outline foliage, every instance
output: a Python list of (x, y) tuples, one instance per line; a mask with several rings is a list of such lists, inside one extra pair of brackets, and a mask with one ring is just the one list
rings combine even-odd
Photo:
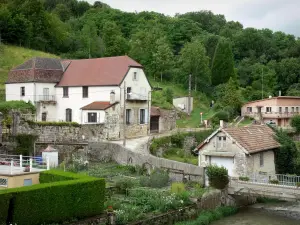
[(177, 194), (181, 193), (185, 191), (185, 184), (180, 182), (173, 182), (171, 185), (171, 193), (173, 193)]
[(299, 189), (300, 186), (300, 182), (297, 182), (296, 185)]
[(295, 129), (296, 133), (300, 133), (300, 115), (294, 115), (291, 119), (290, 125)]
[(143, 188), (144, 187), (161, 188), (167, 186), (169, 182), (169, 176), (168, 172), (159, 169), (155, 169), (150, 175), (149, 177), (141, 177), (140, 180), (140, 184)]
[(172, 89), (168, 88), (164, 91), (164, 95), (166, 96), (166, 99), (168, 103), (173, 104), (173, 93)]
[(128, 190), (129, 189), (134, 187), (135, 185), (134, 181), (132, 180), (134, 179), (126, 178), (121, 178), (116, 181), (115, 186), (117, 189), (118, 193), (122, 194), (126, 194)]
[(88, 178), (84, 175), (82, 175), (68, 172), (64, 172), (60, 170), (51, 170), (49, 171), (44, 171), (44, 172), (40, 174), (39, 180), (41, 184), (46, 183), (51, 183), (55, 182), (72, 180)]
[(207, 225), (214, 221), (222, 219), (224, 217), (226, 217), (234, 214), (237, 212), (237, 208), (236, 207), (224, 206), (223, 207), (219, 207), (214, 210), (202, 211), (200, 215), (196, 220), (192, 221), (176, 223), (176, 225)]
[(45, 126), (57, 126), (64, 127), (62, 126), (78, 127), (81, 125), (76, 122), (55, 122), (39, 121), (27, 121), (30, 125)]
[(15, 110), (17, 110), (23, 113), (28, 113), (26, 112), (34, 113), (35, 111), (36, 110), (34, 105), (30, 102), (26, 103), (25, 101), (6, 101), (4, 102), (0, 102), (0, 112), (1, 112), (5, 115), (7, 115), (10, 111)]
[(206, 172), (208, 177), (210, 186), (211, 186), (218, 189), (224, 189), (227, 185), (229, 183), (228, 170), (224, 167), (219, 167), (215, 165), (211, 165), (206, 168), (207, 170)]
[(241, 176), (240, 175), (239, 180), (244, 181), (249, 181), (251, 179), (249, 177), (245, 177)]
[(17, 153), (26, 156), (30, 156), (33, 152), (34, 147), (34, 143), (38, 137), (37, 135), (27, 134), (19, 134), (14, 138), (16, 138), (17, 146)]
[(13, 121), (12, 122), (12, 117), (7, 115), (5, 118), (5, 120), (4, 118), (2, 122), (4, 126), (8, 127), (12, 125)]
[(272, 184), (279, 184), (279, 181), (274, 179), (275, 180), (269, 180), (269, 183)]
[(0, 209), (0, 224), (7, 224), (7, 219), (9, 212), (9, 208), (10, 200), (12, 197), (12, 195), (8, 193), (9, 194), (1, 195), (1, 192), (0, 190), (0, 196), (1, 196), (0, 201), (1, 206)]
[(285, 131), (281, 130), (277, 130), (275, 138), (280, 144), (280, 148), (276, 151), (275, 152), (275, 159), (276, 173), (281, 174), (295, 174), (295, 173), (299, 174), (300, 171), (296, 171), (296, 162), (299, 152), (298, 154), (297, 148), (295, 144)]
[[(70, 180), (67, 178), (63, 182), (62, 176), (70, 177), (70, 174), (56, 171), (47, 171), (40, 174), (42, 178), (46, 172), (46, 177), (41, 179), (47, 182), (58, 179), (60, 181), (52, 183), (44, 183), (37, 185), (19, 188), (8, 189), (0, 192), (1, 199), (8, 195), (11, 196), (12, 202), (8, 217), (13, 224), (27, 224), (36, 225), (45, 223), (62, 222), (74, 218), (81, 218), (94, 216), (100, 214), (103, 210), (105, 190), (105, 180), (78, 175), (78, 179)], [(71, 175), (71, 179), (75, 177), (77, 175)], [(53, 176), (48, 174), (54, 173)]]

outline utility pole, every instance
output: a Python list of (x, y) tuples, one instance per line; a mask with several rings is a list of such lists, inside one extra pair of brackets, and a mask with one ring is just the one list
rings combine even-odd
[(190, 116), (191, 112), (191, 82), (192, 76), (190, 73), (189, 78), (189, 90), (188, 105), (188, 116)]
[(262, 70), (262, 99), (264, 99), (264, 96), (263, 91), (264, 93), (263, 86), (263, 75), (264, 77), (263, 71), (263, 67)]
[(124, 99), (123, 104), (124, 104), (123, 107), (123, 145), (125, 148), (126, 144), (126, 98), (127, 92), (126, 87), (126, 83), (124, 80), (124, 97), (123, 101)]

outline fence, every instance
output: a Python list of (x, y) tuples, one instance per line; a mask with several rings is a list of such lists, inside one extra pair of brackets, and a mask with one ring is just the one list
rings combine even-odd
[(41, 157), (34, 157), (18, 155), (11, 155), (1, 154), (0, 157), (0, 172), (7, 174), (7, 173), (11, 174), (23, 172), (32, 172), (42, 170), (49, 170), (50, 168), (49, 158), (44, 159)]
[(292, 175), (276, 174), (258, 173), (253, 173), (255, 174), (251, 174), (247, 177), (249, 177), (249, 182), (258, 183), (265, 183), (270, 184), (268, 183), (273, 183), (281, 185), (290, 186), (297, 186), (297, 184), (300, 184), (300, 176)]

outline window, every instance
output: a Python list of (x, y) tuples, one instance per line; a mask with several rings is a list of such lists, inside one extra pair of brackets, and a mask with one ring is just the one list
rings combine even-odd
[(226, 147), (226, 136), (219, 136), (217, 140), (217, 149), (221, 149)]
[(131, 93), (131, 87), (127, 87), (127, 94)]
[(67, 110), (66, 108), (66, 122), (72, 122), (72, 109), (68, 108)]
[(282, 107), (279, 107), (279, 113), (282, 113)]
[(7, 187), (8, 183), (8, 179), (4, 178), (0, 178), (0, 188), (2, 186), (3, 187)]
[(251, 113), (252, 111), (252, 107), (247, 107), (247, 112)]
[(264, 165), (264, 156), (263, 152), (261, 153), (260, 154), (260, 167), (263, 167)]
[(21, 87), (20, 90), (20, 94), (21, 96), (25, 96), (25, 87)]
[(63, 96), (64, 98), (68, 98), (69, 96), (69, 94), (68, 89), (69, 91), (68, 87), (63, 87)]
[(140, 109), (140, 124), (145, 124), (145, 115), (146, 117), (145, 109)]
[(126, 109), (126, 124), (130, 124), (131, 120), (131, 109)]
[(49, 88), (43, 88), (43, 100), (45, 101), (49, 101)]
[(285, 112), (288, 113), (288, 107), (285, 107)]
[(137, 81), (137, 72), (134, 72), (133, 76), (133, 80)]
[(299, 113), (299, 107), (296, 107), (296, 112)]
[(266, 107), (266, 112), (272, 112), (272, 108), (270, 107)]
[(47, 114), (48, 113), (44, 112), (42, 114), (42, 121), (47, 121)]
[(294, 107), (291, 108), (292, 113), (294, 113)]
[(82, 87), (82, 97), (84, 98), (88, 98), (88, 87), (86, 86), (84, 87)]
[(97, 121), (97, 113), (88, 113), (88, 123), (96, 123)]
[(24, 179), (24, 186), (31, 186), (32, 184), (32, 179)]

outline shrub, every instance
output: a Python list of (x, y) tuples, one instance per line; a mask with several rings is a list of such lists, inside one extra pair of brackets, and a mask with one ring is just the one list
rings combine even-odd
[(132, 179), (128, 178), (121, 178), (117, 180), (115, 185), (117, 189), (118, 193), (123, 194), (127, 193), (127, 190), (134, 187), (135, 185), (135, 184)]
[(3, 101), (5, 102), (0, 102), (0, 112), (1, 112), (5, 115), (6, 115), (12, 110), (17, 110), (21, 112), (25, 113), (29, 112), (34, 113), (36, 110), (35, 106), (30, 102), (20, 101)]
[(0, 193), (0, 207), (1, 205), (0, 210), (0, 224), (3, 225), (1, 224), (6, 224), (7, 216), (8, 218), (9, 205), (11, 197), (11, 194), (9, 194), (1, 195), (1, 191)]
[(291, 119), (290, 125), (295, 129), (296, 133), (300, 133), (300, 115), (294, 115)]
[(279, 181), (277, 180), (269, 180), (269, 183), (272, 184), (279, 184)]
[(168, 103), (173, 104), (173, 90), (169, 88), (168, 88), (164, 91), (163, 91), (165, 95), (166, 99)]
[(169, 181), (169, 177), (168, 172), (162, 170), (156, 169), (149, 175), (151, 176), (147, 177), (142, 177), (140, 180), (140, 182), (141, 186), (146, 187), (160, 188), (163, 187), (167, 186), (167, 185)]
[[(8, 195), (11, 195), (12, 205), (8, 216), (13, 224), (32, 225), (45, 224), (61, 222), (75, 218), (81, 218), (93, 216), (100, 214), (103, 210), (105, 194), (105, 183), (104, 179), (93, 178), (81, 175), (69, 175), (71, 174), (55, 171), (47, 171), (40, 174), (44, 183), (37, 185), (19, 188), (5, 190), (0, 192), (0, 199)], [(65, 179), (65, 181), (50, 183), (46, 182)], [(67, 180), (64, 176), (74, 180)], [(52, 177), (49, 173), (54, 173)], [(72, 179), (76, 177), (79, 179)]]
[(76, 122), (53, 122), (39, 121), (35, 122), (37, 121), (27, 121), (27, 123), (29, 123), (31, 125), (46, 126), (69, 126), (78, 127), (81, 125)]
[(17, 153), (26, 156), (32, 155), (31, 154), (34, 148), (34, 144), (35, 140), (39, 137), (37, 135), (27, 134), (19, 134), (16, 136), (17, 148)]
[(296, 185), (298, 187), (300, 187), (300, 182), (297, 182)]
[(176, 134), (171, 136), (171, 142), (173, 146), (180, 148), (184, 147), (183, 146), (185, 136), (179, 133)]
[(211, 165), (207, 167), (207, 171), (206, 172), (208, 176), (210, 185), (211, 186), (218, 189), (224, 189), (227, 185), (229, 183), (228, 172), (226, 168), (224, 167), (219, 167), (215, 165)]
[(244, 181), (249, 181), (251, 179), (249, 177), (245, 177), (241, 176), (240, 175), (239, 180)]
[(46, 183), (51, 183), (61, 181), (74, 180), (83, 178), (87, 178), (86, 177), (85, 175), (76, 174), (68, 172), (64, 172), (60, 170), (52, 170), (48, 171), (45, 171), (41, 173), (40, 174), (39, 180), (41, 184)]
[(185, 184), (180, 182), (174, 182), (173, 184), (172, 182), (171, 188), (171, 192), (177, 194), (181, 193), (185, 191)]

